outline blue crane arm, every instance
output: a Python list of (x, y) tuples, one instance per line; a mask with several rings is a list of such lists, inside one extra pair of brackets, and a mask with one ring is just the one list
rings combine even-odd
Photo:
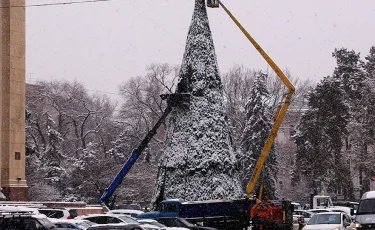
[(140, 151), (139, 153), (138, 149), (134, 149), (131, 154), (129, 158), (118, 173), (113, 181), (105, 191), (99, 200), (99, 204), (105, 204), (109, 207), (108, 202), (111, 197), (121, 183), (124, 178), (132, 167), (139, 157), (140, 155)]
[(129, 171), (135, 163), (139, 157), (150, 141), (156, 133), (159, 127), (165, 120), (168, 115), (172, 111), (172, 107), (180, 105), (189, 105), (190, 99), (190, 95), (185, 93), (180, 93), (176, 94), (167, 94), (161, 95), (162, 99), (167, 99), (167, 106), (162, 115), (151, 130), (150, 130), (146, 136), (142, 141), (137, 148), (132, 151), (131, 155), (122, 168), (118, 173), (115, 178), (109, 186), (105, 191), (98, 201), (99, 204), (109, 206), (108, 202)]

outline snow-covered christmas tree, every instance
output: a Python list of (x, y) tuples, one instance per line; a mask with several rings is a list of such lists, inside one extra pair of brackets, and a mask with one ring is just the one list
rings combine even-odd
[[(266, 85), (267, 74), (257, 73), (251, 92), (251, 97), (246, 106), (246, 124), (243, 131), (241, 144), (242, 154), (240, 161), (241, 161), (241, 177), (244, 189), (247, 185), (250, 179), (260, 155), (269, 135), (272, 126), (269, 102), (269, 94)], [(268, 156), (266, 165), (263, 168), (261, 177), (259, 178), (259, 182), (264, 184), (264, 195), (271, 199), (276, 199), (275, 191), (277, 170), (276, 165), (276, 155), (273, 147), (272, 147)], [(259, 188), (259, 183), (256, 187), (257, 191)]]
[(239, 176), (235, 169), (236, 165), (236, 158), (232, 149), (227, 119), (223, 101), (222, 88), (215, 51), (210, 29), (204, 0), (196, 0), (193, 17), (187, 39), (185, 53), (183, 59), (176, 93), (190, 93), (190, 108), (175, 108), (171, 113), (166, 136), (164, 154), (160, 162), (156, 187), (153, 198), (154, 205), (165, 199), (180, 198), (188, 201), (199, 200), (224, 199), (233, 199), (241, 197), (243, 193)]

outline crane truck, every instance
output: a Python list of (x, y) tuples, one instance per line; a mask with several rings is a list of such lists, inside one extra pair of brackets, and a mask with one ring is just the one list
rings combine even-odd
[[(292, 229), (293, 215), (292, 217), (293, 206), (289, 200), (275, 201), (263, 200), (261, 196), (257, 200), (252, 194), (281, 124), (285, 115), (295, 88), (288, 78), (259, 45), (224, 5), (220, 0), (207, 0), (207, 6), (213, 8), (217, 8), (221, 6), (275, 72), (288, 89), (283, 105), (278, 108), (273, 126), (258, 160), (249, 183), (246, 190), (246, 198), (235, 200), (221, 200), (203, 201), (187, 202), (177, 199), (162, 201), (162, 208), (160, 212), (150, 212), (139, 215), (138, 218), (150, 218), (154, 219), (170, 217), (182, 217), (187, 219), (194, 223), (200, 223), (206, 226), (215, 227), (222, 230), (237, 229), (246, 229), (251, 226), (254, 230), (269, 229)], [(163, 114), (138, 147), (134, 149), (130, 157), (107, 189), (99, 200), (99, 203), (107, 207), (111, 205), (109, 202), (115, 191), (149, 142), (155, 134), (158, 128), (171, 111), (174, 106), (189, 105), (190, 94), (171, 94), (169, 95), (162, 95), (162, 99), (167, 99), (167, 106)]]

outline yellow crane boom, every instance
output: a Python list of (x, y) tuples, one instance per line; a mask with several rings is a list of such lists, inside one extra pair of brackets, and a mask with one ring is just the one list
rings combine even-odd
[(252, 198), (251, 194), (254, 189), (272, 146), (285, 115), (291, 100), (291, 98), (295, 91), (295, 88), (288, 78), (276, 64), (267, 54), (255, 40), (232, 14), (224, 5), (220, 0), (210, 0), (212, 6), (208, 5), (210, 7), (218, 7), (217, 4), (219, 4), (226, 12), (234, 22), (244, 34), (253, 45), (279, 77), (288, 89), (288, 92), (286, 93), (284, 102), (282, 106), (278, 110), (275, 117), (275, 121), (266, 142), (260, 155), (254, 170), (251, 178), (247, 186), (246, 194), (248, 198)]

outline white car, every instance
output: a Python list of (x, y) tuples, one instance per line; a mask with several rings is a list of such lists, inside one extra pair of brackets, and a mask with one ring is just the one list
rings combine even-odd
[(306, 211), (314, 213), (330, 212), (332, 211), (328, 209), (308, 209), (310, 210), (306, 210)]
[(13, 212), (22, 213), (26, 213), (36, 215), (42, 214), (44, 213), (40, 213), (37, 208), (32, 208), (24, 206), (17, 206), (5, 205), (1, 205), (0, 208), (0, 212), (3, 213), (10, 212), (15, 213)]
[(80, 230), (84, 230), (92, 226), (96, 224), (87, 220), (81, 220), (69, 219), (65, 219), (47, 218), (58, 227), (60, 228), (64, 228)]
[(99, 224), (115, 224), (122, 223), (131, 224), (135, 224), (141, 226), (143, 229), (148, 230), (160, 230), (160, 228), (154, 225), (144, 224), (142, 224), (131, 217), (127, 216), (127, 215), (107, 214), (92, 214), (90, 215), (79, 216), (74, 219), (84, 219)]
[(141, 219), (136, 221), (140, 222), (142, 224), (148, 224), (157, 226), (162, 230), (189, 230), (188, 228), (178, 227), (168, 227), (164, 225), (153, 219)]
[(68, 210), (64, 209), (45, 208), (44, 208), (37, 209), (40, 213), (45, 215), (50, 218), (65, 219), (72, 219), (70, 214)]
[(306, 223), (303, 216), (301, 215), (297, 215), (293, 214), (293, 230), (299, 230), (301, 226), (305, 225)]
[(106, 213), (111, 214), (121, 214), (130, 216), (135, 218), (140, 214), (144, 213), (144, 212), (139, 210), (125, 209), (113, 209), (115, 210), (111, 210)]
[(343, 212), (347, 214), (347, 215), (351, 217), (352, 221), (353, 220), (355, 219), (355, 215), (353, 215), (352, 217), (351, 212), (355, 212), (354, 211), (352, 208), (348, 207), (338, 206), (333, 207), (335, 208), (328, 208), (328, 210), (335, 212)]
[(298, 215), (303, 216), (305, 223), (307, 223), (314, 214), (313, 212), (310, 212), (306, 210), (295, 210), (294, 212), (293, 210), (293, 215)]
[(304, 228), (306, 230), (350, 230), (355, 229), (355, 224), (352, 222), (350, 217), (346, 214), (342, 212), (321, 212), (323, 213), (318, 213), (314, 214)]

